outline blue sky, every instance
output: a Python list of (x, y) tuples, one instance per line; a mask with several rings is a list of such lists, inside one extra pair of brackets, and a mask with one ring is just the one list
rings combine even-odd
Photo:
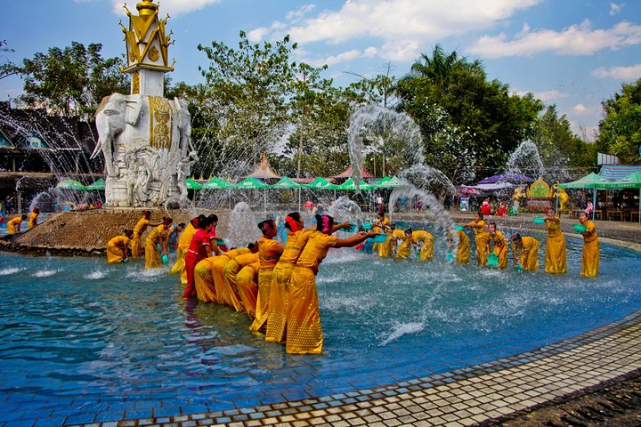
[[(174, 33), (175, 45), (170, 48), (170, 57), (176, 59), (176, 70), (172, 75), (173, 80), (194, 84), (204, 82), (197, 68), (208, 64), (205, 55), (195, 49), (198, 44), (208, 44), (214, 40), (236, 45), (239, 30), (245, 30), (253, 41), (274, 40), (288, 33), (299, 46), (295, 58), (316, 65), (329, 64), (326, 77), (333, 77), (337, 85), (345, 85), (357, 79), (351, 73), (369, 77), (385, 71), (386, 65), (391, 62), (393, 74), (399, 77), (407, 73), (415, 59), (438, 43), (448, 52), (454, 50), (470, 59), (482, 61), (490, 79), (498, 79), (519, 94), (531, 92), (548, 104), (556, 104), (560, 113), (568, 116), (576, 133), (584, 132), (590, 139), (602, 116), (601, 102), (620, 90), (621, 84), (641, 78), (641, 1), (560, 0), (327, 0), (317, 3), (294, 0), (161, 0), (161, 16), (170, 15), (168, 26)], [(75, 41), (85, 44), (103, 43), (103, 57), (120, 56), (124, 50), (123, 35), (117, 22), (126, 19), (121, 0), (0, 0), (3, 22), (0, 37), (16, 52), (5, 57), (17, 63), (53, 46), (64, 47)], [(16, 78), (0, 79), (0, 101), (21, 94), (22, 82)], [(130, 1), (127, 6), (134, 12), (136, 1)]]

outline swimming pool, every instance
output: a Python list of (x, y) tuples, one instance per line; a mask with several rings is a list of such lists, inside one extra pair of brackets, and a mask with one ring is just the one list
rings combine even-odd
[[(579, 278), (581, 241), (568, 238), (568, 274), (561, 276), (486, 269), (435, 262), (424, 264), (383, 259), (346, 249), (333, 252), (323, 264), (318, 279), (322, 321), (325, 334), (324, 354), (317, 356), (287, 356), (282, 348), (248, 332), (249, 319), (225, 306), (181, 301), (181, 285), (164, 270), (145, 270), (142, 262), (113, 266), (100, 259), (39, 257), (0, 254), (0, 389), (4, 398), (0, 403), (3, 421), (19, 424), (37, 419), (59, 426), (66, 417), (68, 424), (116, 420), (146, 418), (248, 407), (347, 392), (445, 372), (538, 348), (601, 326), (637, 311), (641, 305), (641, 291), (637, 277), (641, 256), (635, 252), (602, 244), (602, 266), (598, 280)], [(543, 261), (544, 245), (538, 256)]]

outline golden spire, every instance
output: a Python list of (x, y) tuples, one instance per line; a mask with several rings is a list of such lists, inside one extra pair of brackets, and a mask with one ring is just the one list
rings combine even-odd
[(136, 7), (139, 12), (140, 16), (151, 16), (155, 14), (158, 9), (158, 5), (153, 3), (153, 0), (142, 0), (142, 2), (137, 4)]

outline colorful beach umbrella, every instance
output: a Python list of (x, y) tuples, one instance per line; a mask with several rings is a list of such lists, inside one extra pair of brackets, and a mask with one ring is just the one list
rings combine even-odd
[(60, 189), (71, 190), (85, 190), (85, 186), (78, 181), (76, 180), (67, 179), (60, 181), (56, 186), (56, 188)]

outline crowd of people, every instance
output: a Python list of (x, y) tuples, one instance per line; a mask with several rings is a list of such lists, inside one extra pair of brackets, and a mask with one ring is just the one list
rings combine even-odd
[[(153, 228), (144, 241), (145, 268), (157, 268), (163, 265), (162, 257), (168, 253), (172, 234), (176, 238), (177, 259), (170, 272), (179, 275), (184, 288), (183, 298), (228, 305), (238, 312), (245, 313), (251, 321), (250, 331), (264, 334), (266, 341), (283, 344), (289, 354), (318, 354), (322, 352), (323, 340), (316, 284), (316, 275), (330, 248), (353, 247), (385, 257), (430, 261), (434, 259), (434, 236), (426, 230), (399, 229), (382, 213), (371, 223), (357, 223), (358, 230), (352, 230), (355, 225), (347, 222), (336, 224), (333, 217), (321, 213), (315, 215), (315, 225), (306, 228), (300, 212), (287, 214), (283, 222), (288, 234), (285, 241), (279, 241), (277, 222), (270, 218), (257, 224), (262, 236), (259, 240), (244, 247), (228, 248), (216, 233), (217, 215), (202, 215), (185, 224), (174, 226), (171, 217), (156, 223), (150, 223), (150, 212), (145, 212), (134, 228), (110, 240), (107, 246), (107, 255), (109, 263), (126, 262), (130, 251), (133, 258), (142, 257), (142, 236), (148, 226)], [(486, 226), (483, 214), (479, 212), (472, 221), (447, 232), (447, 261), (462, 264), (470, 262), (471, 240), (465, 232), (464, 226), (473, 231), (478, 267), (492, 266), (492, 256), (498, 268), (508, 268), (508, 244), (512, 242), (512, 266), (526, 271), (539, 270), (539, 242), (534, 238), (516, 233), (507, 238), (493, 221)], [(548, 210), (544, 221), (547, 229), (545, 271), (551, 274), (562, 274), (567, 272), (565, 239), (560, 227), (560, 219), (553, 210)], [(599, 264), (599, 243), (594, 223), (584, 213), (579, 220), (585, 227), (581, 276), (597, 277)], [(357, 231), (349, 237), (341, 238), (333, 235), (338, 230)]]

